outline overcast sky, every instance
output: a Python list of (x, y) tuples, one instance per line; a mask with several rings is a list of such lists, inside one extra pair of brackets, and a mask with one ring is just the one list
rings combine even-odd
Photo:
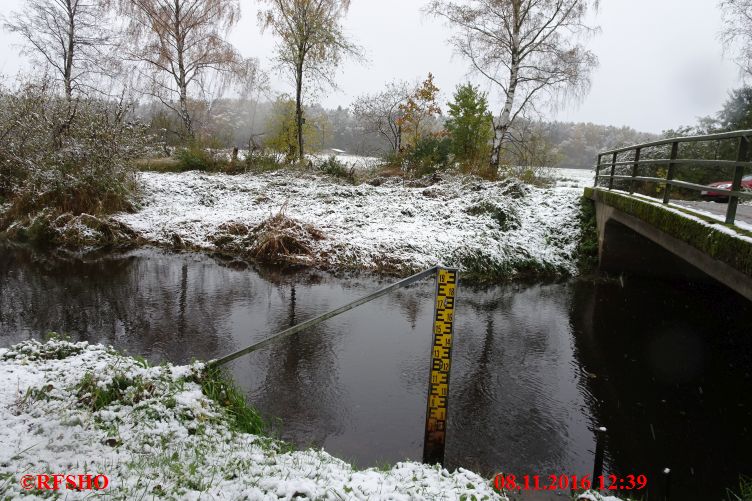
[[(603, 31), (588, 43), (600, 59), (600, 65), (594, 73), (591, 91), (582, 101), (545, 114), (548, 119), (583, 121), (620, 126), (626, 125), (642, 131), (659, 132), (664, 129), (694, 123), (697, 117), (715, 113), (726, 98), (728, 90), (742, 84), (736, 66), (725, 58), (717, 36), (721, 23), (716, 0), (602, 0), (600, 9), (592, 20)], [(419, 81), (432, 71), (446, 101), (457, 84), (470, 79), (481, 84), (480, 78), (468, 74), (469, 67), (446, 43), (449, 28), (439, 21), (423, 16), (421, 9), (425, 2), (421, 0), (354, 0), (345, 22), (346, 30), (353, 40), (365, 49), (368, 60), (367, 64), (344, 63), (337, 78), (341, 91), (323, 94), (319, 99), (326, 107), (347, 106), (358, 94), (380, 90), (385, 83), (394, 79)], [(256, 18), (257, 1), (240, 0), (244, 16), (229, 38), (245, 56), (257, 56), (268, 69), (272, 66), (274, 41), (270, 34), (260, 35)], [(10, 77), (26, 64), (13, 45), (19, 41), (6, 32), (0, 30), (0, 73)], [(22, 7), (23, 0), (3, 0), (0, 5), (0, 16)], [(272, 72), (274, 88), (280, 91), (290, 90), (283, 80)], [(493, 100), (492, 106), (498, 113), (499, 100)]]

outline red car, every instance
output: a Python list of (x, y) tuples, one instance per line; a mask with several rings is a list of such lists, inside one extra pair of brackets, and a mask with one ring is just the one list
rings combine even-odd
[[(729, 198), (727, 194), (707, 190), (701, 192), (701, 199), (719, 202), (727, 202)], [(749, 175), (742, 178), (741, 191), (752, 191), (752, 175)], [(708, 186), (717, 188), (730, 190), (732, 186), (732, 181), (722, 181), (709, 184)]]

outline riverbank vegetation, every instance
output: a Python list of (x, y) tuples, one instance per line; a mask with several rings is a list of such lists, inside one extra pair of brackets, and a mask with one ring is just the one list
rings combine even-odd
[(580, 238), (578, 240), (576, 255), (578, 269), (582, 273), (589, 273), (594, 271), (598, 264), (599, 243), (597, 226), (595, 205), (593, 201), (588, 198), (583, 196), (580, 200), (579, 215)]
[(738, 489), (728, 489), (727, 501), (752, 501), (752, 478), (744, 476), (740, 478)]
[(0, 215), (0, 230), (20, 240), (30, 240), (40, 243), (59, 243), (63, 240), (74, 245), (86, 239), (85, 228), (101, 230), (113, 238), (132, 237), (124, 227), (110, 227), (103, 217), (116, 212), (132, 211), (136, 208), (139, 183), (133, 163), (147, 152), (149, 142), (145, 126), (132, 119), (129, 106), (125, 99), (116, 101), (87, 98), (71, 100), (57, 95), (50, 80), (22, 81), (16, 88), (0, 87), (0, 201), (3, 205)]
[(192, 172), (173, 174), (143, 173), (143, 207), (137, 212), (116, 214), (112, 219), (132, 229), (141, 239), (163, 247), (217, 252), (234, 256), (308, 265), (331, 270), (367, 270), (401, 275), (441, 263), (461, 267), (465, 277), (481, 281), (502, 281), (523, 277), (552, 277), (576, 274), (575, 253), (579, 237), (578, 218), (581, 184), (555, 181), (569, 186), (534, 187), (516, 180), (488, 181), (473, 176), (432, 174), (416, 180), (381, 176), (359, 184), (314, 172), (284, 169), (260, 174), (227, 175)]
[[(150, 243), (181, 249), (197, 249), (230, 254), (246, 259), (299, 263), (344, 270), (364, 269), (400, 275), (441, 261), (462, 268), (466, 277), (481, 281), (508, 280), (517, 277), (551, 277), (572, 274), (572, 246), (577, 233), (573, 190), (555, 187), (555, 179), (537, 167), (505, 167), (489, 172), (486, 161), (491, 122), (484, 95), (471, 85), (458, 88), (446, 126), (437, 132), (437, 90), (430, 76), (408, 98), (401, 126), (405, 136), (402, 149), (386, 159), (354, 159), (345, 155), (307, 156), (303, 163), (279, 150), (261, 147), (251, 151), (225, 150), (195, 123), (194, 138), (180, 146), (166, 146), (124, 95), (117, 99), (82, 96), (69, 100), (56, 94), (53, 82), (32, 80), (2, 91), (3, 108), (0, 123), (6, 141), (0, 147), (4, 166), (0, 178), (3, 200), (0, 231), (6, 238), (79, 250)], [(283, 145), (297, 137), (279, 129), (276, 139)], [(162, 156), (164, 148), (172, 148), (171, 157)]]

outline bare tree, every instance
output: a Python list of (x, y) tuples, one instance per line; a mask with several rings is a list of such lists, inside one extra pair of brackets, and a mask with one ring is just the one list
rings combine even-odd
[(719, 4), (722, 10), (723, 16), (723, 28), (721, 32), (721, 39), (727, 51), (735, 54), (737, 62), (743, 72), (747, 76), (752, 76), (752, 0), (721, 0)]
[(432, 0), (428, 6), (427, 12), (447, 19), (458, 31), (450, 40), (459, 53), (469, 59), (473, 67), (502, 92), (504, 102), (500, 112), (494, 120), (494, 137), (490, 163), (492, 168), (498, 168), (501, 149), (509, 139), (510, 128), (517, 117), (546, 97), (552, 102), (589, 89), (591, 71), (597, 66), (597, 57), (579, 43), (580, 39), (595, 30), (584, 23), (589, 7), (597, 7), (597, 0), (471, 0), (461, 3), (444, 0)]
[(66, 97), (70, 100), (91, 73), (102, 71), (107, 61), (106, 53), (111, 46), (112, 39), (108, 28), (106, 4), (105, 0), (29, 0), (22, 12), (14, 12), (4, 24), (6, 29), (21, 36), (24, 41), (24, 53), (40, 60), (44, 64), (50, 66), (62, 83)]
[(143, 64), (150, 85), (149, 92), (180, 117), (187, 136), (191, 139), (195, 133), (189, 102), (191, 89), (195, 87), (199, 91), (205, 93), (212, 88), (219, 93), (230, 81), (241, 81), (256, 70), (256, 60), (244, 60), (235, 48), (225, 40), (226, 33), (238, 22), (240, 11), (237, 0), (120, 0), (120, 12), (130, 17), (127, 29), (129, 57)]
[(259, 20), (263, 29), (269, 29), (278, 37), (277, 58), (281, 67), (290, 72), (294, 80), (296, 95), (297, 154), (300, 161), (304, 159), (304, 136), (303, 132), (304, 114), (303, 100), (304, 84), (308, 81), (314, 84), (336, 87), (333, 78), (335, 70), (345, 56), (360, 57), (360, 50), (348, 40), (343, 31), (340, 21), (349, 8), (350, 0), (263, 0), (269, 8), (259, 13)]
[(387, 84), (385, 90), (375, 94), (359, 96), (352, 106), (353, 116), (360, 129), (367, 134), (376, 134), (385, 140), (389, 146), (389, 150), (393, 153), (398, 153), (402, 147), (402, 129), (401, 120), (403, 116), (403, 106), (407, 101), (413, 89), (405, 82), (394, 82)]

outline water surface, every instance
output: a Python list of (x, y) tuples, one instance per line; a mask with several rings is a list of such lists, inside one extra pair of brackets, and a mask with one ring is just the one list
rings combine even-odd
[[(473, 469), (489, 476), (499, 471), (518, 474), (586, 474), (592, 470), (593, 426), (608, 426), (607, 471), (619, 474), (648, 474), (655, 499), (661, 468), (673, 468), (672, 493), (693, 498), (722, 499), (725, 487), (735, 485), (740, 473), (752, 474), (752, 420), (750, 304), (722, 288), (632, 278), (530, 285), (510, 284), (486, 288), (461, 287), (458, 299), (447, 452), (447, 466)], [(2, 247), (0, 251), (0, 347), (51, 331), (65, 332), (75, 339), (108, 343), (131, 354), (180, 363), (217, 357), (380, 288), (387, 282), (369, 275), (338, 277), (312, 270), (254, 269), (196, 254), (173, 254), (147, 249), (89, 260), (59, 259), (24, 248)], [(282, 437), (300, 446), (317, 446), (363, 467), (421, 458), (431, 337), (432, 283), (428, 281), (382, 298), (233, 363), (230, 370), (252, 404), (276, 425)]]

